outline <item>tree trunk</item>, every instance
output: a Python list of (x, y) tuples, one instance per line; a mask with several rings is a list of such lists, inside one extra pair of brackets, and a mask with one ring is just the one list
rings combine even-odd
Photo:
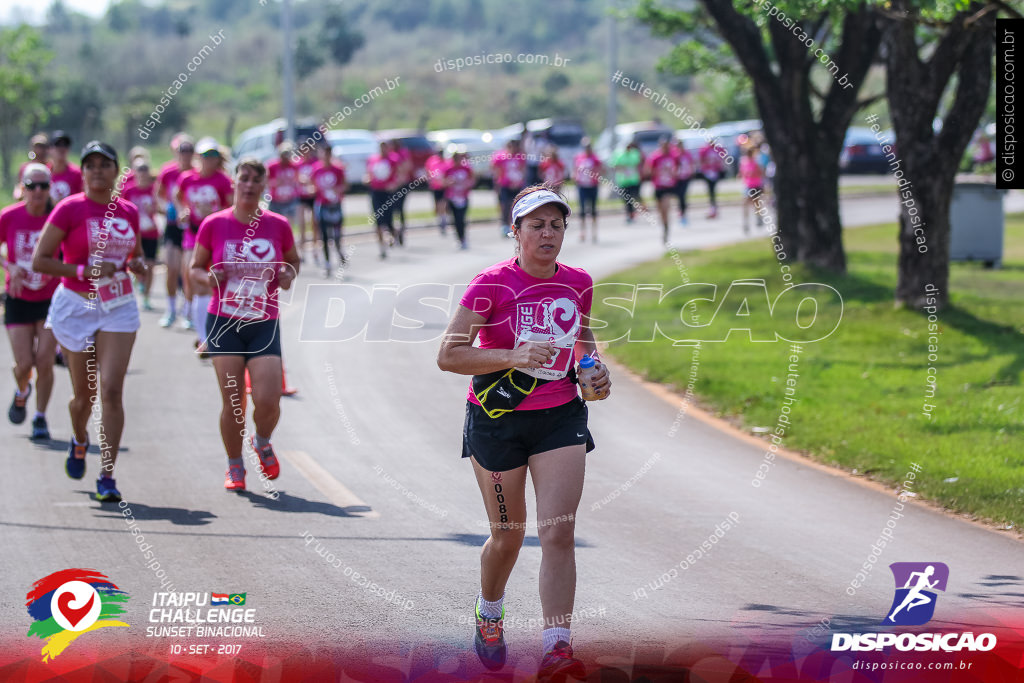
[[(996, 12), (976, 15), (983, 5), (973, 2), (968, 9), (957, 14), (937, 41), (920, 48), (931, 52), (928, 61), (921, 61), (915, 34), (917, 16), (911, 13), (902, 19), (891, 19), (885, 38), (888, 100), (896, 138), (897, 167), (894, 171), (902, 185), (900, 197), (898, 278), (895, 297), (897, 303), (917, 308), (925, 306), (927, 285), (940, 309), (949, 303), (950, 213), (952, 193), (959, 164), (987, 102), (992, 76), (992, 54)], [(955, 73), (957, 85), (952, 106), (945, 112), (939, 133), (934, 133), (933, 120), (941, 114), (942, 97)], [(910, 0), (897, 0), (894, 11), (910, 12)]]
[(838, 162), (843, 136), (834, 136), (836, 140), (812, 142), (808, 133), (814, 133), (814, 121), (783, 127), (769, 142), (776, 165), (774, 183), (779, 237), (788, 260), (798, 261), (841, 274), (846, 270), (845, 253), (842, 242), (842, 226), (840, 222), (838, 184)]
[[(769, 20), (770, 47), (763, 42), (761, 30), (750, 18), (739, 13), (729, 0), (701, 0), (752, 82), (766, 137), (776, 163), (775, 185), (777, 208), (777, 225), (787, 258), (838, 273), (847, 271), (839, 209), (838, 164), (847, 127), (861, 104), (856, 98), (881, 43), (882, 30), (878, 15), (866, 6), (844, 14), (839, 41), (832, 54), (833, 63), (841, 69), (822, 94), (817, 115), (811, 101), (816, 96), (810, 75), (816, 58), (812, 49), (779, 21)], [(807, 35), (815, 37), (830, 19), (824, 15), (803, 17), (799, 23)]]
[(954, 182), (953, 175), (938, 166), (919, 168), (907, 166), (906, 177), (915, 179), (910, 190), (912, 199), (904, 199), (899, 216), (899, 249), (896, 297), (898, 302), (919, 309), (925, 306), (927, 297), (934, 297), (933, 303), (941, 308), (948, 300), (950, 225), (950, 199)]

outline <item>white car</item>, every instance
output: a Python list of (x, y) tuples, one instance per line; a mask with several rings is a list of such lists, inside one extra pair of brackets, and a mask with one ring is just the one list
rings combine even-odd
[(427, 137), (437, 148), (445, 150), (446, 158), (450, 159), (453, 152), (457, 150), (465, 152), (478, 182), (488, 184), (492, 181), (491, 156), (500, 147), (485, 139), (484, 131), (477, 129), (447, 129), (427, 133)]
[(379, 143), (373, 132), (361, 129), (350, 129), (348, 130), (329, 130), (326, 136), (332, 148), (332, 154), (344, 164), (346, 171), (346, 179), (351, 187), (361, 187), (366, 173), (367, 160), (372, 155), (379, 152)]
[(645, 158), (651, 154), (657, 147), (662, 137), (672, 136), (675, 131), (662, 123), (654, 121), (625, 123), (616, 125), (614, 129), (605, 129), (594, 144), (595, 153), (606, 164), (616, 152), (625, 148), (629, 142), (636, 142)]

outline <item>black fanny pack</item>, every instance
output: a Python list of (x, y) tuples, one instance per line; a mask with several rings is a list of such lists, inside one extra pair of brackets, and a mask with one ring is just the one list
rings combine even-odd
[[(488, 417), (495, 419), (512, 411), (539, 386), (555, 380), (538, 379), (515, 368), (479, 375), (474, 375), (472, 379), (472, 389), (474, 395)], [(569, 370), (568, 376), (573, 383), (577, 381), (574, 367)]]

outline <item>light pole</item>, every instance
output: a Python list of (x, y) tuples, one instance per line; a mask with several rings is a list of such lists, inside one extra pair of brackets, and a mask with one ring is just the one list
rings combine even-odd
[(294, 74), (292, 28), (291, 0), (282, 0), (282, 28), (284, 45), (282, 65), (283, 69), (283, 89), (284, 111), (286, 122), (286, 141), (295, 142), (295, 113), (294, 90)]

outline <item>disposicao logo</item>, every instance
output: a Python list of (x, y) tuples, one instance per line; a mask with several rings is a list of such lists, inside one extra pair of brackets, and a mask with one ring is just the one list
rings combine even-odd
[(46, 641), (41, 651), (44, 662), (57, 657), (78, 637), (91, 631), (110, 626), (129, 627), (127, 623), (112, 618), (125, 612), (125, 604), (130, 596), (120, 589), (103, 574), (91, 569), (72, 568), (56, 572), (35, 582), (27, 597), (26, 607), (34, 621), (28, 630), (27, 637), (35, 636)]
[[(937, 600), (937, 591), (946, 591), (949, 574), (948, 566), (940, 562), (898, 562), (889, 565), (895, 581), (895, 595), (886, 617), (882, 620), (882, 625), (915, 626), (925, 624), (933, 617)], [(997, 645), (996, 635), (989, 633), (958, 632), (894, 633), (833, 633), (831, 651), (880, 651), (893, 646), (899, 651), (990, 651)]]
[(940, 562), (917, 563), (913, 562), (898, 562), (889, 565), (894, 577), (896, 589), (894, 599), (887, 617), (882, 623), (908, 626), (925, 624), (932, 618), (936, 606), (937, 596), (936, 590), (945, 592), (950, 572), (948, 566)]

